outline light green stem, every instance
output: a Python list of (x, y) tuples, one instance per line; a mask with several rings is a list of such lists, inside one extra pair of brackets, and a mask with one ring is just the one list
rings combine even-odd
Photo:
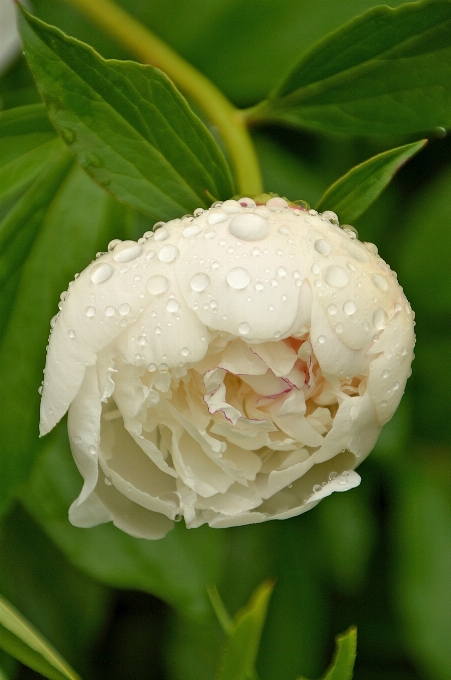
[(120, 7), (110, 0), (66, 0), (84, 13), (106, 32), (112, 36), (142, 62), (151, 64), (160, 68), (199, 106), (212, 124), (216, 126), (229, 153), (234, 169), (238, 190), (242, 194), (260, 194), (263, 190), (259, 165), (253, 144), (242, 112), (233, 105), (210, 80), (183, 59), (160, 39)]

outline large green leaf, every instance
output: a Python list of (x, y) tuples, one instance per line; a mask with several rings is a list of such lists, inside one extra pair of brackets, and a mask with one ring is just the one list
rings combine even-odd
[(328, 188), (317, 205), (318, 211), (331, 210), (337, 213), (343, 223), (352, 223), (374, 202), (401, 166), (414, 155), (423, 148), (428, 140), (423, 140), (388, 150), (373, 157), (352, 169)]
[(202, 619), (212, 613), (205, 586), (217, 582), (224, 534), (212, 532), (207, 526), (190, 532), (180, 523), (164, 538), (158, 541), (151, 541), (131, 537), (109, 523), (89, 529), (76, 528), (69, 523), (67, 515), (69, 505), (80, 492), (82, 480), (72, 459), (63, 422), (46, 438), (44, 451), (22, 495), (23, 502), (34, 518), (74, 565), (97, 580), (115, 587), (144, 590), (170, 603), (185, 615)]
[(274, 120), (297, 126), (330, 132), (353, 134), (402, 134), (433, 130), (438, 126), (446, 128), (451, 125), (451, 2), (447, 0), (427, 0), (423, 2), (405, 4), (396, 10), (383, 5), (370, 10), (322, 40), (306, 54), (268, 100), (247, 112), (253, 123)]
[(156, 219), (169, 219), (209, 203), (209, 196), (225, 199), (234, 193), (229, 170), (221, 151), (208, 131), (167, 77), (159, 70), (147, 65), (103, 59), (91, 48), (33, 17), (23, 10), (20, 24), (27, 58), (49, 112), (51, 120), (87, 172), (118, 199), (151, 215)]
[(37, 671), (42, 675), (50, 680), (80, 680), (78, 675), (70, 667), (52, 646), (7, 600), (0, 596), (0, 647), (29, 667)]
[(256, 590), (247, 606), (237, 614), (230, 630), (224, 656), (218, 674), (218, 680), (246, 680), (254, 677), (254, 670), (261, 634), (265, 620), (269, 600), (274, 584), (266, 581)]

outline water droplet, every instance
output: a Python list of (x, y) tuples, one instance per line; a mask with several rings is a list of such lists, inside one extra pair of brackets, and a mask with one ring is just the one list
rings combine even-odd
[(210, 279), (208, 275), (204, 273), (198, 273), (193, 276), (191, 280), (190, 285), (193, 291), (197, 292), (201, 292), (205, 290), (210, 283)]
[(278, 267), (276, 271), (276, 274), (280, 277), (284, 277), (287, 275), (287, 271), (285, 267)]
[(213, 309), (216, 309), (218, 306), (218, 302), (215, 300), (211, 300), (209, 304), (209, 307)]
[(75, 444), (80, 444), (81, 442), (81, 437), (77, 435), (73, 437), (73, 440)]
[(122, 266), (119, 271), (120, 271), (121, 274), (125, 274), (128, 273), (129, 269), (127, 266)]
[(267, 207), (273, 209), (281, 209), (288, 208), (288, 204), (287, 201), (280, 197), (274, 197), (270, 199), (269, 199), (266, 204)]
[(167, 372), (169, 368), (168, 364), (164, 362), (163, 362), (158, 365), (158, 370), (163, 373)]
[(160, 327), (156, 327), (155, 329), (155, 333), (156, 335), (160, 335), (161, 333), (161, 329)]
[(407, 348), (405, 347), (403, 347), (401, 353), (402, 356), (406, 356), (408, 352)]
[(389, 377), (390, 373), (390, 371), (386, 369), (385, 369), (382, 374), (382, 378), (387, 379)]
[(205, 236), (206, 239), (211, 239), (215, 237), (216, 236), (216, 232), (213, 230), (208, 230), (210, 231), (206, 231), (204, 236)]
[(324, 211), (321, 215), (322, 218), (326, 220), (335, 225), (339, 224), (338, 216), (332, 211)]
[(322, 486), (318, 484), (317, 484), (313, 486), (313, 492), (316, 493), (322, 490)]
[(44, 387), (43, 389), (43, 385), (42, 385), (38, 388), (38, 392), (41, 396), (42, 395)]
[(97, 450), (95, 446), (94, 445), (90, 445), (88, 448), (88, 452), (92, 455), (95, 455), (97, 452)]
[(318, 342), (321, 344), (324, 344), (326, 341), (326, 339), (324, 335), (320, 335), (318, 338)]
[(372, 243), (368, 242), (366, 242), (363, 244), (369, 252), (375, 255), (379, 254), (378, 253), (378, 249), (376, 245)]
[(283, 226), (279, 228), (279, 233), (281, 233), (283, 235), (288, 235), (290, 234), (290, 230), (286, 227), (283, 227)]
[(281, 333), (280, 331), (276, 331), (274, 334), (274, 338), (278, 339), (279, 337), (280, 339)]
[(169, 263), (175, 260), (179, 255), (179, 250), (176, 246), (171, 244), (167, 244), (162, 247), (159, 252), (158, 255), (159, 260), (166, 263)]
[(245, 322), (243, 322), (239, 324), (238, 328), (238, 332), (242, 335), (247, 335), (250, 331), (250, 327), (249, 323)]
[(129, 304), (125, 303), (124, 303), (120, 305), (119, 310), (119, 314), (123, 316), (124, 316), (130, 313), (131, 309)]
[(186, 227), (182, 230), (182, 234), (185, 238), (189, 239), (193, 238), (199, 234), (202, 230), (200, 226), (196, 225), (191, 225)]
[(114, 253), (113, 257), (114, 261), (121, 263), (128, 262), (140, 256), (143, 250), (142, 246), (137, 243), (133, 241), (123, 241), (114, 248)]
[(255, 285), (255, 289), (259, 291), (263, 290), (264, 288), (264, 284), (260, 282), (257, 282)]
[(320, 273), (321, 269), (319, 265), (316, 263), (314, 263), (311, 268), (312, 273), (316, 275)]
[[(169, 232), (166, 228), (162, 227), (159, 227), (155, 232), (155, 241), (156, 241), (160, 242), (165, 240), (170, 236)], [(157, 226), (155, 225), (154, 229)]]
[(444, 138), (446, 135), (446, 128), (444, 127), (439, 126), (435, 128), (435, 134), (437, 138)]
[(332, 481), (335, 479), (337, 479), (339, 475), (336, 471), (332, 471), (329, 475), (329, 480)]
[(251, 276), (247, 270), (241, 267), (238, 267), (231, 269), (227, 275), (227, 282), (232, 288), (237, 289), (243, 289), (248, 286), (251, 280)]
[(386, 311), (380, 307), (375, 309), (373, 316), (373, 320), (375, 327), (379, 330), (383, 330), (387, 325), (389, 321), (388, 315)]
[(379, 274), (374, 274), (370, 277), (374, 285), (380, 290), (384, 292), (388, 291), (389, 285), (388, 280), (383, 276)]
[(400, 384), (397, 380), (393, 385), (393, 390), (397, 391), (400, 387)]
[(92, 282), (98, 284), (102, 283), (106, 281), (113, 275), (114, 269), (112, 265), (107, 263), (100, 263), (92, 266), (90, 277)]
[(338, 323), (335, 327), (336, 332), (340, 334), (344, 331), (344, 328), (342, 324), (340, 323)]
[(339, 288), (345, 287), (349, 281), (348, 276), (343, 268), (339, 266), (333, 265), (326, 269), (325, 275), (325, 279), (327, 283), (331, 286)]
[(182, 356), (187, 357), (189, 355), (190, 351), (187, 347), (185, 347), (181, 349), (181, 352)]
[(91, 318), (95, 316), (96, 314), (96, 308), (92, 306), (88, 306), (87, 308), (86, 306), (85, 312), (86, 316), (90, 317)]
[(329, 243), (323, 239), (319, 239), (315, 241), (314, 246), (315, 250), (322, 255), (326, 256), (329, 255), (331, 249)]
[(221, 210), (217, 210), (213, 211), (209, 211), (209, 213), (207, 217), (207, 221), (209, 225), (215, 225), (223, 222), (228, 219), (228, 215), (225, 211)]
[(356, 311), (357, 307), (354, 301), (352, 300), (348, 300), (344, 303), (343, 307), (343, 311), (349, 316), (353, 315)]
[(229, 231), (237, 238), (247, 241), (252, 241), (261, 240), (267, 237), (270, 231), (269, 225), (266, 219), (254, 213), (243, 213), (234, 217), (229, 224)]
[(108, 486), (112, 486), (112, 481), (107, 477), (104, 478), (104, 483)]
[(215, 270), (219, 268), (220, 266), (219, 262), (215, 261), (213, 261), (212, 264), (212, 268)]
[(154, 275), (148, 280), (147, 285), (147, 290), (150, 294), (154, 295), (158, 295), (165, 292), (169, 288), (170, 282), (165, 276), (159, 275)]
[(347, 224), (343, 224), (345, 225), (340, 225), (347, 237), (353, 240), (354, 240), (358, 238), (358, 234), (357, 229), (351, 225)]
[(166, 310), (170, 312), (170, 313), (174, 313), (179, 310), (180, 306), (179, 302), (174, 298), (172, 298), (167, 301), (165, 306)]
[(262, 217), (266, 218), (271, 216), (271, 211), (264, 206), (257, 206), (254, 211), (254, 213), (261, 216)]
[(149, 372), (153, 372), (156, 371), (157, 367), (155, 363), (149, 363), (147, 367)]
[(224, 202), (221, 207), (224, 210), (228, 213), (238, 213), (242, 212), (242, 208), (237, 201), (231, 199)]
[(334, 315), (337, 313), (338, 309), (336, 305), (334, 304), (332, 304), (328, 306), (327, 310), (330, 315)]

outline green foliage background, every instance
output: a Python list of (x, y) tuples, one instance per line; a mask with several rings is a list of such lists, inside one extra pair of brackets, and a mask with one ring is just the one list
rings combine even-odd
[[(2, 418), (15, 425), (9, 438), (2, 436), (3, 475), (21, 482), (16, 499), (0, 498), (0, 591), (46, 636), (86, 680), (206, 680), (213, 679), (224, 641), (205, 589), (214, 583), (231, 613), (240, 608), (263, 579), (276, 580), (257, 664), (261, 680), (293, 680), (300, 675), (317, 678), (329, 662), (336, 634), (355, 624), (359, 632), (355, 680), (448, 680), (451, 676), (451, 502), (450, 494), (451, 274), (451, 141), (438, 130), (423, 130), (430, 143), (404, 167), (387, 189), (355, 224), (363, 241), (373, 241), (396, 272), (417, 315), (417, 355), (404, 401), (360, 471), (363, 484), (356, 490), (327, 498), (312, 512), (290, 520), (221, 530), (202, 528), (189, 532), (181, 525), (158, 543), (133, 539), (107, 524), (87, 531), (70, 526), (66, 509), (79, 492), (80, 480), (69, 452), (64, 424), (40, 442), (37, 436), (39, 387), (49, 321), (57, 309), (58, 291), (112, 238), (138, 238), (155, 220), (116, 202), (58, 149), (45, 116), (35, 131), (45, 148), (46, 186), (53, 182), (52, 198), (42, 199), (40, 154), (30, 164), (30, 188), (41, 202), (31, 204), (26, 256), (12, 252), (1, 290), (1, 320)], [(203, 72), (238, 106), (253, 106), (274, 89), (281, 77), (317, 40), (375, 4), (369, 0), (215, 0), (122, 0), (122, 4)], [(389, 148), (416, 141), (420, 135), (360, 136), (282, 128), (270, 122), (253, 132), (267, 190), (315, 205), (325, 190), (352, 167)], [(132, 57), (80, 14), (59, 0), (32, 0), (35, 15), (94, 46), (105, 58)], [(2, 109), (41, 102), (26, 63), (21, 56), (0, 79)], [(38, 677), (2, 654), (0, 664), (10, 680)], [(15, 451), (25, 449), (19, 461)]]

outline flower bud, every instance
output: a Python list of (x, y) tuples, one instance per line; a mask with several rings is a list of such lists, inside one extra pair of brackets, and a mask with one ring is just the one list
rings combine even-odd
[(53, 326), (48, 351), (41, 408), (41, 435), (49, 431), (69, 408), (68, 427), (72, 451), (84, 481), (82, 492), (69, 511), (72, 524), (86, 527), (110, 520), (135, 537), (160, 538), (183, 516), (188, 527), (225, 527), (297, 516), (334, 491), (343, 491), (360, 484), (355, 468), (373, 448), (382, 427), (395, 413), (409, 375), (414, 343), (413, 314), (394, 273), (378, 255), (375, 245), (361, 243), (350, 225), (339, 228), (337, 216), (330, 211), (321, 214), (273, 195), (260, 205), (250, 198), (226, 201), (164, 224), (138, 241), (115, 241), (73, 281)]

